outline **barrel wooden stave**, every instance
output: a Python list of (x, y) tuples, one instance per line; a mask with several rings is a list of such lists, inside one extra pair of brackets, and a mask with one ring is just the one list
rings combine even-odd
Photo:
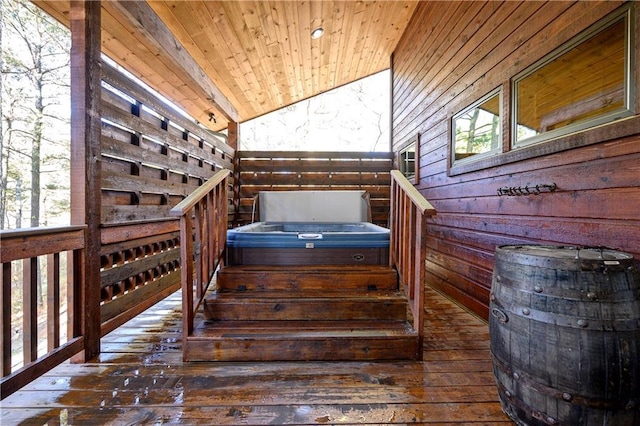
[(519, 424), (568, 424), (619, 425), (640, 424), (638, 405), (640, 398), (640, 283), (633, 258), (623, 256), (605, 263), (600, 259), (576, 259), (563, 251), (576, 249), (560, 248), (563, 252), (559, 259), (554, 258), (553, 248), (545, 248), (541, 255), (534, 249), (518, 254), (519, 245), (497, 248), (490, 307), (491, 350), (494, 360), (494, 369), (504, 410)]

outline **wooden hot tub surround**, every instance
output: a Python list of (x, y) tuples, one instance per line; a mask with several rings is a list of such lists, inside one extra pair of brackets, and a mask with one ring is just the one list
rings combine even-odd
[[(172, 214), (181, 217), (182, 259), (195, 259), (195, 263), (182, 266), (183, 307), (185, 316), (183, 342), (184, 361), (224, 361), (369, 360), (420, 359), (422, 344), (425, 240), (412, 234), (409, 229), (425, 232), (426, 217), (436, 212), (402, 175), (393, 173), (393, 207), (391, 229), (393, 255), (383, 265), (293, 264), (234, 265), (228, 266), (223, 263), (226, 224), (218, 218), (219, 212), (226, 212), (226, 172), (222, 171), (172, 210)], [(218, 266), (217, 281), (212, 276)]]

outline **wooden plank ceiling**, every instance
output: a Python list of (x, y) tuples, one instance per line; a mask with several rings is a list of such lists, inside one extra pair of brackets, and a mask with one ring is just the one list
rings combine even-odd
[[(296, 1), (161, 1), (151, 0), (146, 3), (136, 2), (105, 1), (103, 5), (102, 26), (102, 44), (104, 53), (213, 130), (225, 129), (230, 118), (242, 122), (389, 68), (390, 56), (414, 11), (418, 1), (332, 1), (328, 0)], [(34, 0), (35, 3), (64, 24), (69, 26), (69, 2), (50, 0)], [(311, 30), (321, 26), (325, 34), (319, 39), (310, 38)], [(215, 122), (209, 119), (211, 112), (215, 115)]]

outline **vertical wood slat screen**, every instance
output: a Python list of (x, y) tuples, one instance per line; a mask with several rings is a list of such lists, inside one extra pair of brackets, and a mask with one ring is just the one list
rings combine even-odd
[(372, 222), (382, 226), (388, 226), (388, 215), (390, 204), (390, 174), (393, 164), (392, 154), (388, 152), (305, 152), (283, 151), (237, 151), (237, 167), (235, 171), (237, 181), (236, 186), (238, 210), (234, 224), (239, 225), (250, 223), (253, 219), (254, 199), (260, 191), (323, 190), (365, 190), (369, 193), (372, 211)]

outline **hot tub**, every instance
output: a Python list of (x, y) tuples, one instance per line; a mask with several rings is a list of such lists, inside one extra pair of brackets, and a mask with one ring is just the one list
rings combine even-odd
[(344, 223), (258, 222), (236, 228), (227, 232), (227, 265), (329, 265), (344, 264), (387, 265), (389, 253), (389, 230), (368, 222)]

